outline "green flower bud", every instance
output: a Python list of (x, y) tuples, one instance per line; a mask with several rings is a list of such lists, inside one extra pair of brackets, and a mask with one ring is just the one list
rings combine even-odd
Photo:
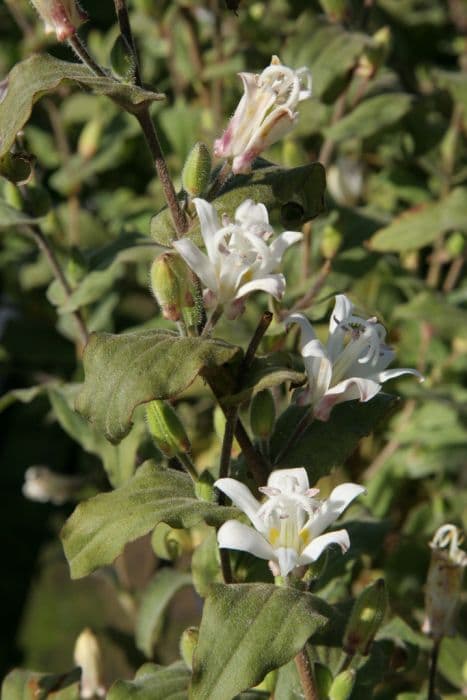
[(100, 143), (103, 127), (102, 121), (100, 118), (96, 118), (89, 121), (82, 130), (78, 141), (77, 150), (81, 157), (88, 160), (94, 156), (98, 149)]
[(464, 233), (457, 231), (451, 234), (448, 238), (446, 242), (446, 249), (451, 257), (455, 258), (463, 254), (464, 250), (465, 250), (466, 238)]
[(319, 0), (321, 6), (324, 11), (330, 20), (337, 22), (341, 22), (348, 18), (349, 12), (349, 4), (348, 0)]
[(126, 38), (120, 34), (115, 41), (110, 53), (110, 62), (112, 70), (116, 77), (126, 82), (133, 83), (135, 78), (135, 62), (133, 52)]
[(0, 159), (0, 176), (1, 176), (14, 183), (23, 183), (27, 181), (31, 174), (31, 164), (33, 160), (32, 156), (26, 153), (7, 153), (2, 157)]
[(209, 183), (211, 168), (211, 155), (206, 145), (201, 142), (197, 142), (193, 147), (188, 156), (182, 171), (182, 184), (185, 191), (192, 197), (199, 197), (206, 189)]
[(159, 523), (153, 532), (151, 539), (152, 548), (154, 552), (159, 558), (173, 561), (180, 557), (183, 553), (191, 552), (193, 548), (191, 536), (187, 530), (173, 528), (165, 523)]
[(354, 669), (347, 669), (337, 675), (333, 682), (329, 692), (329, 700), (348, 700), (350, 697), (355, 683), (356, 673)]
[(253, 434), (260, 439), (267, 439), (271, 434), (274, 427), (276, 416), (276, 412), (274, 400), (270, 391), (267, 389), (256, 394), (253, 399), (250, 406), (250, 423)]
[(358, 652), (363, 655), (368, 655), (375, 636), (383, 620), (385, 614), (387, 603), (385, 584), (383, 579), (379, 579), (363, 590), (355, 602), (345, 631), (343, 648), (348, 654), (353, 655)]
[(332, 674), (328, 667), (320, 663), (315, 663), (314, 668), (315, 680), (317, 689), (318, 697), (321, 698), (328, 698), (330, 689), (333, 679)]
[(211, 473), (207, 470), (204, 470), (194, 485), (195, 493), (198, 499), (203, 500), (209, 502), (214, 502), (214, 492), (213, 485), (215, 480)]
[(161, 400), (155, 400), (146, 404), (146, 417), (149, 429), (153, 437), (158, 448), (166, 457), (170, 458), (182, 453), (186, 453), (190, 451), (191, 447), (188, 437), (182, 424), (175, 411), (169, 403)]
[(183, 320), (188, 327), (196, 327), (198, 323), (202, 306), (202, 302), (194, 274), (179, 255), (174, 252), (161, 254), (153, 263), (150, 274), (151, 288), (165, 318), (174, 321)]
[(320, 247), (321, 253), (325, 259), (332, 259), (337, 253), (342, 243), (343, 238), (342, 234), (338, 229), (331, 225), (325, 226), (321, 236)]
[(198, 642), (199, 630), (197, 627), (188, 627), (182, 634), (180, 641), (180, 653), (181, 657), (189, 669), (192, 669), (192, 660), (195, 649)]

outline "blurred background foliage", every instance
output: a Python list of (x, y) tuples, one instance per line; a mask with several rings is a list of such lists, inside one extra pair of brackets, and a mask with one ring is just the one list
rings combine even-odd
[[(286, 308), (311, 289), (306, 314), (323, 329), (334, 293), (346, 292), (363, 312), (378, 316), (388, 328), (401, 366), (415, 366), (427, 376), (423, 386), (401, 379), (391, 389), (403, 397), (387, 422), (361, 444), (342, 469), (346, 476), (368, 486), (364, 509), (381, 521), (369, 551), (341, 559), (338, 579), (329, 582), (329, 599), (354, 594), (380, 574), (386, 577), (391, 609), (400, 627), (386, 634), (398, 639), (399, 655), (386, 670), (386, 686), (373, 688), (376, 698), (415, 698), (425, 682), (427, 658), (419, 633), (423, 615), (423, 590), (429, 559), (428, 543), (437, 527), (448, 520), (466, 529), (467, 284), (463, 278), (467, 227), (467, 2), (460, 0), (241, 0), (236, 11), (221, 2), (132, 0), (131, 21), (140, 52), (144, 84), (166, 93), (168, 99), (151, 107), (176, 186), (185, 158), (196, 139), (210, 145), (221, 132), (241, 95), (237, 71), (261, 71), (275, 53), (291, 67), (309, 66), (313, 76), (313, 98), (300, 106), (300, 122), (292, 135), (265, 154), (272, 161), (289, 168), (319, 159), (327, 169), (326, 211), (306, 227), (303, 248), (288, 256)], [(36, 463), (82, 479), (81, 497), (126, 481), (137, 462), (155, 453), (141, 419), (120, 448), (111, 447), (72, 411), (73, 399), (82, 376), (72, 310), (80, 310), (90, 330), (118, 332), (131, 328), (166, 326), (148, 290), (148, 267), (159, 250), (149, 238), (150, 218), (165, 202), (136, 121), (106, 99), (66, 85), (38, 102), (19, 142), (34, 158), (28, 200), (58, 254), (73, 293), (66, 300), (34, 243), (6, 224), (0, 224), (1, 305), (0, 310), (1, 455), (2, 613), (0, 660), (2, 674), (17, 664), (42, 671), (63, 672), (71, 667), (73, 643), (84, 626), (92, 625), (104, 646), (107, 678), (130, 677), (146, 656), (134, 646), (135, 602), (164, 560), (160, 542), (151, 549), (146, 539), (129, 547), (116, 565), (81, 581), (71, 581), (57, 535), (73, 504), (58, 506), (31, 503), (20, 492), (26, 468)], [(42, 50), (71, 61), (69, 49), (45, 37), (32, 7), (26, 0), (1, 0), (0, 5), (0, 81), (17, 61)], [(216, 420), (206, 391), (197, 382), (179, 403), (200, 466), (216, 464), (220, 442), (210, 428)], [(165, 664), (176, 658), (180, 630), (200, 620), (200, 602), (190, 588), (182, 587), (159, 616), (166, 635), (149, 656)], [(446, 697), (460, 697), (467, 687), (466, 638), (467, 605), (459, 612), (458, 637), (443, 642), (440, 661), (441, 689)], [(81, 2), (92, 18), (82, 30), (95, 57), (106, 67), (117, 33), (112, 2)], [(219, 335), (241, 345), (250, 337), (265, 301), (259, 296), (240, 320), (219, 324)], [(20, 208), (17, 187), (2, 179), (0, 199)], [(273, 323), (263, 349), (279, 347), (284, 337)], [(203, 536), (195, 530), (185, 545), (178, 569)], [(208, 545), (196, 555), (209, 561)], [(376, 678), (367, 668), (370, 685)]]

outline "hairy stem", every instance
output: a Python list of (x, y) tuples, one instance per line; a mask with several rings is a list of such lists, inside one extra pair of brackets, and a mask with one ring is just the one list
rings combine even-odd
[(436, 694), (435, 683), (440, 643), (441, 639), (434, 639), (430, 659), (429, 682), (427, 700), (435, 700)]
[(305, 648), (296, 655), (295, 660), (296, 667), (298, 672), (304, 695), (305, 700), (319, 700), (319, 698), (314, 679), (313, 671), (306, 648)]
[(198, 474), (193, 463), (191, 459), (187, 454), (183, 453), (177, 454), (177, 458), (179, 462), (184, 469), (192, 479), (195, 484), (198, 480)]
[(141, 76), (138, 57), (131, 27), (126, 0), (114, 0), (115, 11), (116, 13), (121, 34), (125, 39), (132, 52), (134, 61), (134, 71), (135, 82), (138, 86), (142, 86)]
[(93, 58), (90, 54), (86, 46), (77, 33), (73, 33), (67, 40), (70, 47), (71, 47), (83, 64), (87, 66), (91, 72), (100, 77), (107, 77), (105, 72)]

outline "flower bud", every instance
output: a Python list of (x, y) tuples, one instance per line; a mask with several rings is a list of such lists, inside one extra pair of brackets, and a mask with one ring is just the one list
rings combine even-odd
[(321, 252), (324, 258), (331, 259), (335, 257), (342, 243), (343, 237), (342, 233), (338, 229), (331, 225), (325, 226), (321, 236), (320, 245)]
[(79, 155), (86, 160), (91, 159), (96, 153), (100, 144), (103, 127), (102, 120), (99, 118), (95, 118), (88, 121), (83, 128), (79, 137), (77, 148)]
[(355, 602), (345, 631), (343, 647), (347, 654), (353, 655), (357, 653), (364, 655), (368, 655), (375, 636), (383, 620), (385, 614), (387, 603), (385, 584), (383, 579), (379, 579), (363, 590)]
[(164, 318), (174, 321), (183, 320), (188, 327), (194, 327), (198, 324), (202, 303), (194, 274), (177, 253), (168, 252), (161, 255), (154, 261), (151, 268), (150, 279), (152, 291), (161, 309)]
[(88, 15), (84, 12), (75, 0), (31, 0), (38, 13), (44, 22), (46, 33), (56, 33), (57, 38), (60, 42), (64, 41), (74, 34), (79, 26), (88, 19)]
[(189, 669), (192, 669), (192, 660), (195, 649), (198, 642), (199, 630), (197, 627), (188, 627), (182, 634), (180, 641), (180, 653), (181, 657)]
[(356, 673), (354, 669), (347, 669), (336, 676), (331, 686), (329, 694), (329, 700), (348, 700), (350, 697), (355, 683)]
[(462, 586), (463, 570), (467, 565), (467, 554), (459, 548), (462, 538), (462, 534), (454, 525), (446, 524), (437, 530), (430, 545), (432, 552), (427, 580), (425, 598), (425, 608), (426, 614), (422, 630), (436, 640), (440, 640), (444, 636), (453, 636), (455, 632), (455, 619), (456, 611)]
[(260, 439), (267, 439), (271, 434), (275, 425), (276, 412), (274, 400), (270, 391), (267, 389), (256, 394), (253, 398), (250, 407), (250, 423), (253, 434)]
[(146, 404), (146, 415), (148, 426), (158, 448), (166, 457), (171, 458), (178, 454), (190, 452), (191, 446), (188, 437), (182, 424), (175, 411), (170, 404), (165, 401), (159, 400), (155, 400)]
[(76, 664), (81, 667), (82, 672), (81, 679), (81, 690), (80, 694), (82, 698), (91, 698), (97, 695), (101, 697), (105, 696), (106, 690), (102, 682), (103, 668), (101, 652), (97, 638), (89, 628), (85, 628), (80, 634), (75, 644), (74, 653), (74, 659)]
[(126, 38), (120, 34), (115, 41), (111, 50), (110, 59), (112, 70), (116, 77), (126, 82), (134, 82), (136, 65), (133, 52)]
[(192, 551), (193, 547), (190, 533), (184, 529), (173, 528), (165, 523), (159, 523), (153, 532), (151, 540), (151, 544), (154, 552), (159, 558), (171, 561), (175, 560), (185, 553)]
[(211, 168), (211, 155), (206, 145), (201, 142), (197, 142), (193, 147), (188, 156), (183, 168), (182, 175), (182, 184), (185, 191), (192, 197), (199, 197), (204, 193), (209, 183)]

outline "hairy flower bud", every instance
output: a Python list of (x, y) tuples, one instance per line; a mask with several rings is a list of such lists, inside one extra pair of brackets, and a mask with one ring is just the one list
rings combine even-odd
[(182, 634), (180, 641), (180, 653), (181, 657), (189, 669), (192, 669), (192, 661), (195, 648), (198, 642), (199, 630), (197, 627), (187, 627)]
[(31, 0), (38, 13), (44, 22), (46, 33), (56, 33), (57, 38), (60, 42), (64, 41), (74, 34), (79, 26), (88, 18), (87, 13), (82, 10), (76, 0)]
[(199, 197), (204, 193), (208, 185), (211, 171), (211, 155), (206, 145), (201, 142), (197, 142), (193, 147), (188, 156), (184, 165), (182, 173), (182, 184), (185, 191), (192, 197)]
[(173, 528), (165, 523), (159, 523), (152, 534), (151, 543), (154, 552), (159, 558), (171, 561), (175, 560), (185, 553), (191, 552), (193, 548), (192, 539), (189, 531), (183, 529)]
[(117, 78), (130, 83), (134, 82), (136, 66), (133, 51), (126, 38), (121, 34), (119, 34), (113, 45), (110, 54), (110, 61), (113, 72)]
[(97, 695), (101, 697), (105, 696), (106, 690), (103, 684), (102, 679), (103, 672), (102, 667), (102, 657), (101, 652), (97, 638), (89, 628), (85, 628), (80, 634), (75, 644), (74, 653), (74, 659), (76, 664), (81, 667), (82, 672), (81, 679), (81, 690), (80, 694), (82, 698), (91, 698)]
[(202, 303), (199, 290), (196, 281), (195, 275), (178, 254), (173, 252), (169, 252), (161, 255), (153, 262), (150, 274), (151, 289), (161, 309), (164, 318), (173, 321), (183, 320), (188, 327), (193, 327), (198, 324)]
[(347, 669), (336, 676), (331, 686), (329, 694), (329, 700), (348, 700), (350, 697), (355, 683), (356, 671), (352, 669)]
[(368, 655), (373, 641), (378, 630), (383, 620), (385, 614), (387, 603), (387, 599), (384, 580), (379, 579), (363, 590), (355, 602), (345, 631), (343, 647), (346, 653), (353, 655), (357, 653), (364, 655)]
[(149, 429), (155, 441), (158, 448), (166, 457), (171, 458), (177, 455), (189, 452), (191, 448), (190, 442), (183, 426), (175, 411), (169, 403), (159, 400), (155, 400), (146, 404), (146, 416)]
[(440, 640), (443, 636), (453, 636), (455, 632), (455, 615), (462, 586), (463, 570), (467, 565), (467, 554), (459, 548), (462, 538), (462, 534), (454, 525), (446, 524), (437, 530), (430, 545), (432, 552), (426, 587), (425, 602), (426, 614), (422, 630), (436, 640)]
[(255, 436), (261, 439), (267, 439), (271, 434), (274, 426), (276, 415), (275, 403), (272, 394), (267, 389), (256, 394), (253, 399), (250, 406), (250, 422), (252, 431)]

